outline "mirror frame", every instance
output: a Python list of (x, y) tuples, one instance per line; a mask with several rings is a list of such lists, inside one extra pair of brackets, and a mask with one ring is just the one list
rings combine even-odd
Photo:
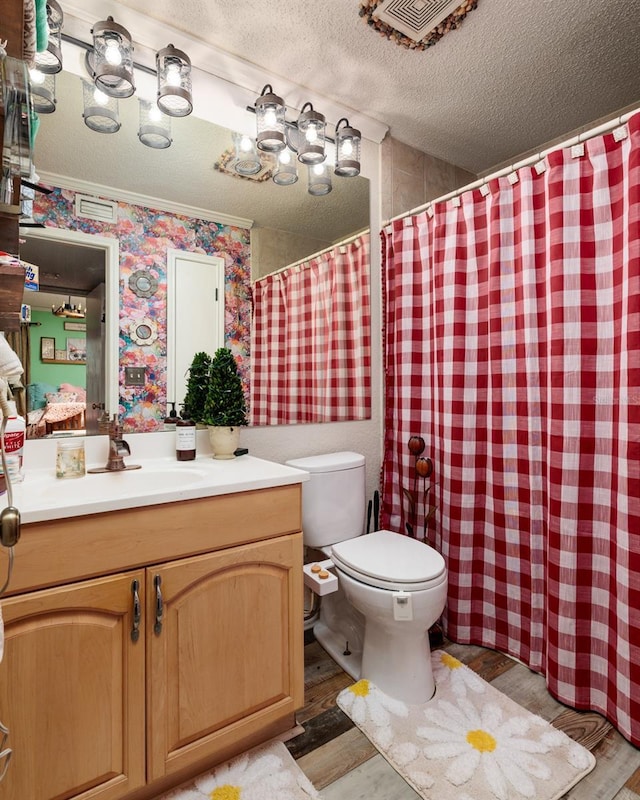
[(119, 244), (118, 239), (53, 227), (29, 228), (28, 232), (23, 229), (22, 236), (79, 245), (105, 250), (105, 338), (104, 342), (105, 388), (104, 406), (110, 417), (119, 411)]

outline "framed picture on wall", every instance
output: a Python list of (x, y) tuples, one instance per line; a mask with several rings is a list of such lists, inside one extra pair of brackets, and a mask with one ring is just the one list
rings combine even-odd
[(71, 361), (82, 362), (86, 361), (86, 339), (82, 338), (67, 338), (67, 359)]
[(55, 338), (51, 337), (41, 337), (40, 341), (41, 343), (40, 352), (40, 356), (41, 360), (53, 360), (55, 357)]
[(61, 361), (67, 360), (67, 354), (66, 350), (60, 350), (56, 349), (55, 352), (55, 359)]
[(64, 330), (71, 331), (86, 331), (86, 323), (71, 322), (65, 321), (64, 324)]

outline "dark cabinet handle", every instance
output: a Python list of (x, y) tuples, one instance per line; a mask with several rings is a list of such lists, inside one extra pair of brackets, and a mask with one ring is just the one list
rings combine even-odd
[(133, 580), (131, 586), (133, 598), (133, 624), (131, 632), (131, 638), (133, 642), (137, 642), (140, 635), (141, 611), (141, 606), (139, 594), (139, 580)]
[(154, 585), (156, 593), (156, 605), (155, 618), (154, 631), (156, 635), (160, 635), (162, 630), (163, 608), (163, 602), (161, 588), (161, 577), (157, 574), (154, 578)]

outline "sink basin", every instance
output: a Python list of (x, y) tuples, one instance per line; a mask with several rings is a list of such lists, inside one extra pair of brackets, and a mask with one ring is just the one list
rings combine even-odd
[[(149, 457), (135, 455), (126, 460), (126, 464), (141, 465), (140, 469), (115, 472), (88, 473), (81, 478), (57, 479), (52, 465), (55, 460), (54, 442), (42, 442), (50, 446), (45, 454), (48, 465), (28, 465), (24, 481), (14, 486), (12, 504), (19, 509), (23, 524), (34, 523), (177, 502), (187, 501), (298, 483), (308, 479), (308, 473), (287, 466), (246, 455), (232, 460), (217, 460), (205, 454), (189, 462), (177, 462), (173, 456)], [(103, 451), (97, 447), (93, 453), (87, 446), (88, 464), (90, 468), (104, 466)], [(0, 511), (8, 502), (8, 494), (0, 495)]]
[(92, 474), (76, 479), (42, 481), (40, 487), (36, 481), (29, 488), (42, 504), (62, 505), (77, 502), (83, 503), (135, 496), (142, 494), (153, 495), (183, 489), (197, 485), (205, 479), (206, 471), (194, 468), (143, 468), (142, 469)]

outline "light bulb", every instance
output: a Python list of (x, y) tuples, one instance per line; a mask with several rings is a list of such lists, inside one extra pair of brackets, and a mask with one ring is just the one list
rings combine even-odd
[(281, 164), (286, 165), (290, 163), (291, 161), (291, 154), (289, 150), (285, 149), (279, 155), (279, 160)]
[(93, 95), (94, 101), (99, 105), (103, 106), (107, 105), (109, 99), (107, 95), (99, 89), (95, 87)]
[(306, 141), (309, 143), (313, 143), (317, 141), (318, 137), (317, 129), (315, 125), (311, 123), (306, 130), (305, 135)]
[(243, 136), (240, 143), (240, 147), (243, 152), (250, 152), (253, 148), (251, 139), (248, 136), (244, 135)]
[(112, 66), (119, 66), (122, 62), (122, 55), (120, 49), (118, 40), (114, 38), (110, 38), (106, 40), (105, 59)]
[(323, 174), (324, 173), (325, 165), (322, 163), (313, 166), (313, 172), (314, 174), (319, 176)]
[(159, 122), (162, 117), (162, 113), (157, 106), (151, 105), (149, 109), (148, 115), (150, 120), (154, 122)]
[(39, 70), (35, 68), (31, 68), (33, 69), (29, 69), (29, 73), (31, 81), (34, 85), (40, 85), (44, 84), (45, 79), (45, 75)]
[(264, 118), (264, 122), (266, 126), (270, 128), (275, 126), (277, 122), (277, 118), (275, 110), (272, 108), (267, 108), (265, 112)]
[(342, 148), (341, 146), (343, 156), (346, 157), (353, 155), (353, 143), (351, 139), (345, 139), (342, 143)]
[(167, 66), (166, 79), (166, 83), (170, 86), (175, 87), (179, 87), (181, 84), (181, 79), (179, 66), (176, 64), (170, 64)]

